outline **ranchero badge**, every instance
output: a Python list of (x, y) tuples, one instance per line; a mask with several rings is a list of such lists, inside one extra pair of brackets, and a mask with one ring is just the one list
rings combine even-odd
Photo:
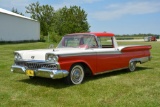
[(33, 60), (35, 56), (31, 56), (31, 57)]

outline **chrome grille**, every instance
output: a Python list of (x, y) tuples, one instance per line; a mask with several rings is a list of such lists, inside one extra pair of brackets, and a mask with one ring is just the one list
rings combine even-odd
[(57, 69), (57, 65), (55, 64), (49, 64), (37, 62), (32, 62), (18, 61), (20, 62), (15, 62), (16, 65), (22, 66), (26, 67), (30, 69), (37, 69), (41, 68), (54, 69), (54, 70)]

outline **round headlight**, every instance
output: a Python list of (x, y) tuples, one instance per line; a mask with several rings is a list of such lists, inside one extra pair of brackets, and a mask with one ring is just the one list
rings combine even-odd
[(53, 62), (55, 63), (58, 59), (58, 57), (52, 54), (49, 54), (48, 56), (47, 54), (46, 61)]
[(21, 60), (22, 58), (20, 54), (16, 53), (15, 52), (15, 57), (14, 55), (15, 60)]
[(48, 55), (48, 61), (52, 61), (53, 59), (53, 55)]

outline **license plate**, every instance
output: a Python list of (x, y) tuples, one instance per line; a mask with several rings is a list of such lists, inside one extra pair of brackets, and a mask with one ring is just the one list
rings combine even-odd
[(32, 70), (26, 70), (26, 75), (30, 76), (34, 76), (34, 71)]

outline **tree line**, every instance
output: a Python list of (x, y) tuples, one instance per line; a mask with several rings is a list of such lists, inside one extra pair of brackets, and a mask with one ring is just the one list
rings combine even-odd
[[(41, 40), (44, 40), (46, 36), (50, 35), (49, 37), (50, 41), (54, 42), (58, 42), (61, 38), (64, 35), (70, 33), (89, 32), (90, 25), (89, 24), (87, 21), (87, 14), (81, 7), (77, 6), (70, 6), (69, 8), (65, 6), (57, 10), (56, 10), (50, 5), (40, 5), (39, 1), (35, 3), (32, 3), (25, 7), (26, 9), (26, 13), (29, 13), (31, 18), (32, 18), (39, 21), (40, 23), (40, 28)], [(126, 34), (122, 35), (115, 35), (120, 38), (123, 37), (129, 38), (138, 37), (153, 36), (157, 36), (159, 35), (149, 34)], [(12, 7), (12, 12), (22, 15), (25, 15), (17, 10), (18, 9), (13, 8)]]
[(138, 34), (124, 34), (118, 35), (118, 34), (114, 36), (121, 37), (140, 37), (153, 36), (160, 36), (156, 34), (150, 34), (152, 33), (144, 34), (140, 33)]
[[(26, 9), (26, 13), (29, 13), (31, 18), (32, 18), (39, 21), (40, 22), (40, 26), (41, 40), (43, 40), (45, 36), (50, 35), (51, 40), (55, 42), (59, 41), (57, 39), (66, 34), (71, 33), (85, 32), (89, 32), (90, 25), (89, 24), (87, 21), (87, 13), (79, 6), (70, 6), (69, 8), (65, 6), (64, 7), (57, 10), (55, 10), (53, 6), (46, 4), (48, 5), (40, 5), (40, 3), (38, 2), (34, 3), (32, 3), (25, 7)], [(17, 9), (13, 8), (12, 7), (12, 12), (18, 13), (19, 14), (24, 15), (24, 14), (19, 12)]]

